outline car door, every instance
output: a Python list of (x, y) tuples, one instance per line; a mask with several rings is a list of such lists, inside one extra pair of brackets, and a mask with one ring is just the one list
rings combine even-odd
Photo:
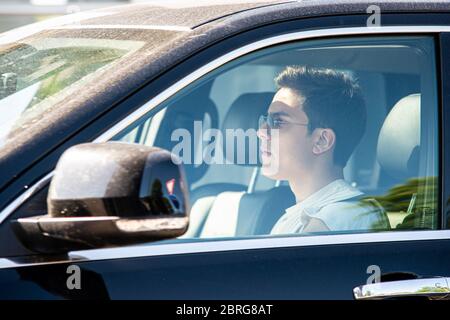
[[(355, 287), (380, 282), (378, 287), (361, 288), (362, 295), (370, 296), (369, 290), (380, 295), (394, 296), (408, 287), (413, 291), (424, 290), (434, 296), (446, 283), (433, 277), (448, 277), (450, 235), (446, 228), (447, 179), (444, 166), (448, 150), (444, 149), (447, 133), (444, 124), (447, 117), (447, 62), (444, 57), (448, 44), (447, 34), (438, 35), (440, 28), (409, 27), (409, 31), (393, 26), (378, 29), (350, 28), (323, 30), (318, 34), (309, 31), (286, 33), (279, 37), (267, 38), (212, 61), (201, 71), (168, 89), (177, 91), (172, 96), (162, 92), (160, 97), (151, 100), (113, 129), (109, 139), (160, 146), (173, 152), (179, 151), (181, 138), (187, 136), (191, 138), (183, 157), (188, 177), (192, 200), (191, 227), (186, 237), (129, 247), (74, 251), (62, 256), (44, 257), (42, 263), (31, 257), (1, 258), (0, 282), (2, 298), (79, 298), (154, 299), (353, 299)], [(345, 168), (345, 178), (383, 206), (390, 221), (390, 230), (341, 230), (315, 234), (296, 234), (270, 235), (270, 229), (254, 228), (248, 217), (258, 216), (268, 211), (257, 204), (278, 201), (285, 207), (296, 204), (288, 197), (289, 187), (284, 181), (272, 181), (262, 176), (257, 163), (250, 161), (250, 147), (236, 150), (245, 150), (242, 164), (206, 160), (202, 140), (212, 136), (219, 137), (222, 129), (253, 129), (253, 113), (241, 108), (257, 109), (271, 100), (277, 89), (272, 79), (286, 67), (299, 64), (342, 71), (358, 79), (365, 98), (368, 117), (366, 132)], [(68, 285), (75, 273), (81, 278), (79, 288)], [(281, 217), (283, 212), (273, 212), (272, 223)], [(206, 137), (197, 131), (209, 132)]]

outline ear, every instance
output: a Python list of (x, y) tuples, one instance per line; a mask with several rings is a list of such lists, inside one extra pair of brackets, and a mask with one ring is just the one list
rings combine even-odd
[(319, 155), (324, 153), (332, 149), (335, 144), (336, 138), (336, 136), (333, 130), (328, 128), (325, 129), (319, 128), (315, 130), (314, 139), (313, 150), (312, 150), (315, 155)]

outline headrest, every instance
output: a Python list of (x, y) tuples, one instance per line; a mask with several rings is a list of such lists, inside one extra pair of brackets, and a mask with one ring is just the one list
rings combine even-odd
[[(155, 141), (155, 145), (171, 151), (180, 142), (171, 140), (172, 133), (177, 129), (186, 129), (194, 136), (194, 122), (199, 121), (205, 121), (209, 126), (209, 128), (218, 128), (218, 111), (216, 106), (209, 96), (211, 84), (209, 83), (185, 95), (180, 97), (169, 105), (165, 113), (157, 134)], [(203, 162), (200, 164), (186, 163), (184, 165), (188, 183), (198, 181), (206, 172), (209, 166)], [(196, 143), (191, 143), (191, 154), (193, 158), (196, 150)], [(209, 118), (209, 122), (204, 120)]]
[[(227, 139), (226, 130), (230, 129), (233, 130), (241, 129), (246, 132), (249, 129), (254, 129), (255, 134), (258, 129), (258, 122), (260, 115), (266, 114), (273, 98), (274, 94), (273, 92), (262, 92), (258, 93), (247, 93), (240, 96), (233, 102), (224, 120), (223, 127), (224, 155), (230, 162), (246, 166), (255, 166), (255, 163), (251, 164), (249, 145), (246, 141), (246, 154), (244, 163), (238, 163), (237, 152), (238, 154), (237, 139), (235, 138), (233, 154), (227, 153), (225, 149), (227, 144)], [(259, 150), (252, 150), (256, 152), (257, 159), (259, 159)], [(256, 134), (252, 138), (258, 141)], [(251, 139), (245, 138), (248, 141)]]
[(413, 176), (417, 176), (418, 172), (420, 140), (420, 94), (411, 94), (399, 100), (391, 110), (386, 118), (382, 127), (378, 138), (377, 153), (377, 159), (382, 168), (391, 176), (396, 178), (403, 179)]

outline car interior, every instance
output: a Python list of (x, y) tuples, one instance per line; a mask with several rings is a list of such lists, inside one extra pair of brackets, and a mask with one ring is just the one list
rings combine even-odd
[[(358, 81), (365, 99), (368, 119), (365, 133), (344, 169), (344, 176), (346, 180), (382, 205), (386, 212), (392, 229), (434, 229), (437, 224), (436, 193), (437, 158), (436, 133), (433, 128), (436, 117), (436, 100), (434, 70), (424, 59), (429, 60), (429, 48), (421, 43), (430, 40), (418, 38), (416, 45), (411, 46), (411, 39), (388, 38), (376, 44), (369, 40), (351, 41), (337, 46), (325, 41), (314, 46), (293, 49), (289, 48), (247, 59), (208, 78), (167, 104), (151, 118), (145, 119), (133, 131), (129, 131), (120, 138), (131, 142), (151, 144), (171, 150), (176, 142), (169, 140), (170, 133), (177, 128), (185, 128), (192, 132), (194, 121), (203, 121), (203, 128), (232, 129), (257, 129), (259, 116), (266, 113), (276, 89), (273, 83), (275, 76), (288, 65), (306, 64), (313, 67), (332, 68), (348, 72)], [(190, 191), (191, 208), (189, 229), (183, 238), (239, 237), (243, 236), (268, 235), (273, 226), (287, 208), (295, 204), (295, 198), (286, 181), (271, 181), (260, 174), (259, 166), (244, 164), (208, 165), (202, 164), (184, 164)], [(201, 137), (195, 137), (191, 153), (196, 154), (195, 145)]]

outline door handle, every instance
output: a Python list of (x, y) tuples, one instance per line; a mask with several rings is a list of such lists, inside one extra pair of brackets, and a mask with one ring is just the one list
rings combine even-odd
[(353, 289), (353, 293), (356, 300), (386, 299), (390, 298), (409, 297), (426, 297), (429, 299), (450, 299), (450, 278), (444, 277), (414, 279), (375, 283), (359, 286)]

